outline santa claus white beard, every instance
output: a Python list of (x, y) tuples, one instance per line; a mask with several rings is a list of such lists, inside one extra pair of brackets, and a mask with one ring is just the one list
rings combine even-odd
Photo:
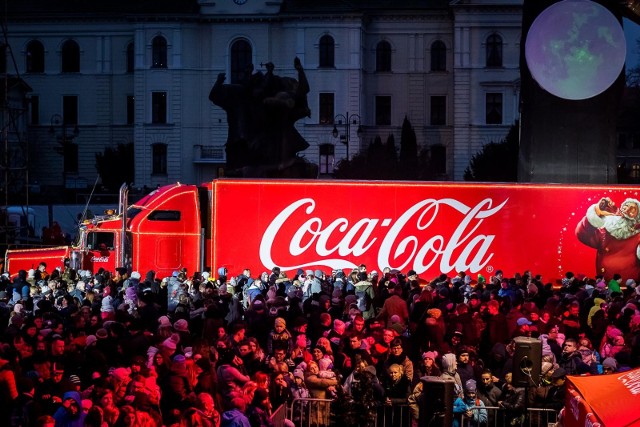
[(634, 229), (635, 221), (629, 219), (623, 216), (613, 215), (604, 218), (604, 224), (603, 228), (614, 238), (618, 240), (623, 240), (633, 236), (640, 233), (640, 229)]

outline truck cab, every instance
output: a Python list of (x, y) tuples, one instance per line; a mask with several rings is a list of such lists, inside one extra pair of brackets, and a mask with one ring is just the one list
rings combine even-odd
[(203, 231), (198, 186), (177, 183), (159, 188), (145, 196), (140, 201), (128, 206), (127, 201), (128, 190), (124, 185), (121, 190), (118, 212), (112, 211), (83, 222), (79, 227), (78, 237), (70, 247), (43, 248), (28, 250), (10, 250), (6, 252), (5, 267), (13, 276), (21, 269), (36, 268), (41, 261), (47, 262), (48, 268), (65, 267), (65, 263), (77, 270), (87, 270), (95, 273), (101, 268), (113, 272), (119, 266), (144, 273), (151, 270), (155, 271), (158, 277), (165, 277), (180, 269), (185, 268), (192, 273), (202, 266)]

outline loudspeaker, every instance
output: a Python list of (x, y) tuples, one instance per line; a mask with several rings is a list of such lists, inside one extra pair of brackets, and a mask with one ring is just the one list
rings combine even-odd
[(450, 427), (453, 422), (453, 404), (455, 399), (454, 392), (454, 385), (455, 383), (453, 379), (430, 376), (425, 376), (420, 379), (423, 385), (423, 390), (420, 398), (419, 427)]
[(522, 337), (515, 337), (515, 351), (513, 359), (513, 386), (538, 386), (541, 373), (542, 345), (540, 340), (536, 338)]

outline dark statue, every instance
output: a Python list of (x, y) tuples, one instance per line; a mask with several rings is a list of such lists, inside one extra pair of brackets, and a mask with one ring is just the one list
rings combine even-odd
[(310, 146), (295, 128), (295, 122), (304, 117), (311, 117), (307, 101), (309, 85), (299, 59), (295, 57), (294, 66), (298, 74), (298, 79), (274, 75), (274, 64), (270, 62), (265, 65), (266, 73), (259, 72), (253, 73), (253, 65), (249, 66), (244, 75), (243, 81), (238, 84), (225, 84), (226, 73), (220, 73), (208, 96), (212, 103), (222, 108), (227, 113), (228, 135), (226, 144), (227, 170), (226, 174), (230, 176), (255, 177), (316, 177), (315, 167), (307, 162), (297, 154)]

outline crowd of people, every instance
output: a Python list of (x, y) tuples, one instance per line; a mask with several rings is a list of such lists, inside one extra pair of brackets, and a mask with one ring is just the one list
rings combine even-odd
[[(569, 272), (558, 287), (527, 271), (507, 278), (499, 271), (489, 278), (461, 273), (426, 281), (413, 271), (369, 271), (364, 264), (350, 271), (299, 270), (290, 276), (276, 267), (254, 278), (250, 269), (234, 276), (224, 268), (201, 272), (176, 271), (169, 277), (157, 277), (153, 271), (142, 274), (119, 267), (116, 271), (48, 270), (44, 262), (36, 270), (20, 271), (12, 281), (6, 272), (0, 280), (0, 403), (0, 426), (49, 427), (271, 426), (271, 412), (298, 399), (333, 399), (337, 405), (325, 404), (312, 413), (303, 411), (285, 421), (290, 425), (328, 425), (338, 416), (354, 425), (370, 425), (381, 408), (408, 407), (415, 424), (432, 400), (420, 378), (427, 376), (453, 380), (455, 424), (487, 425), (497, 414), (484, 408), (498, 407), (506, 425), (519, 425), (527, 407), (560, 410), (564, 405), (566, 375), (604, 375), (640, 367), (640, 286), (627, 278), (577, 277)], [(514, 380), (514, 359), (517, 337), (531, 337), (541, 340), (540, 376), (532, 378), (528, 388)]]

